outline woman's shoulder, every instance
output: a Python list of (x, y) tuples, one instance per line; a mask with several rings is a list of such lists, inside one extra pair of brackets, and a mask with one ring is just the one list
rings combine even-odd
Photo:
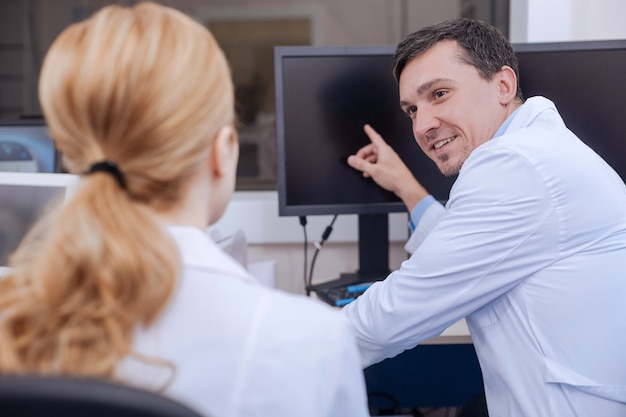
[(345, 343), (345, 339), (350, 333), (347, 320), (337, 309), (316, 299), (305, 296), (288, 293), (278, 290), (268, 290), (268, 304), (265, 314), (269, 332), (278, 332), (282, 334), (288, 329), (292, 336), (287, 335), (281, 336), (290, 339), (301, 338), (318, 342), (325, 341), (339, 346)]
[(174, 304), (181, 310), (186, 310), (209, 317), (214, 315), (236, 310), (236, 314), (228, 314), (228, 320), (239, 321), (254, 320), (261, 325), (262, 331), (287, 331), (294, 335), (299, 334), (313, 334), (317, 337), (327, 337), (346, 328), (347, 322), (337, 309), (319, 300), (299, 294), (290, 293), (283, 290), (269, 287), (262, 284), (254, 277), (234, 268), (227, 268), (222, 265), (216, 269), (186, 268), (181, 278), (181, 283), (175, 295)]

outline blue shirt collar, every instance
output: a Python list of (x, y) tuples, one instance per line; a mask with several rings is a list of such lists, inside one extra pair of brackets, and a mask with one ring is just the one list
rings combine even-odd
[(521, 106), (520, 106), (512, 113), (511, 113), (499, 128), (493, 137), (494, 138), (498, 138), (496, 137), (502, 136), (509, 126), (514, 118), (516, 114), (519, 110)]

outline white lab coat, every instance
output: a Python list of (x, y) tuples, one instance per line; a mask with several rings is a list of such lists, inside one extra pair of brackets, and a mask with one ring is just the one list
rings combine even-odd
[(439, 334), (450, 325), (465, 316), (482, 369), (490, 415), (498, 417), (583, 416), (626, 417), (626, 187), (614, 171), (566, 128), (552, 102), (540, 96), (530, 99), (518, 110), (504, 134), (487, 142), (474, 150), (464, 164), (452, 189), (445, 210), (438, 203), (430, 207), (423, 220), (433, 223), (420, 225), (414, 254), (383, 282), (374, 285), (362, 296), (343, 310), (355, 330), (365, 366), (397, 354)]
[(133, 350), (145, 356), (171, 362), (175, 368), (174, 374), (166, 367), (129, 356), (118, 367), (120, 377), (132, 384), (151, 389), (164, 385), (169, 377), (174, 377), (164, 393), (196, 409), (206, 417), (276, 417), (369, 416), (364, 379), (355, 340), (345, 319), (338, 312), (318, 301), (268, 288), (258, 283), (246, 270), (227, 255), (204, 232), (192, 227), (169, 226), (168, 230), (180, 249), (183, 268), (181, 279), (170, 303), (156, 323), (149, 328), (137, 330)]

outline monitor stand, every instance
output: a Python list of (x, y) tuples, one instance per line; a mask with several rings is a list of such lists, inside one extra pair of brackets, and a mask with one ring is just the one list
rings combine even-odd
[(342, 273), (338, 279), (311, 286), (311, 291), (317, 291), (337, 287), (380, 280), (385, 279), (390, 272), (389, 265), (389, 228), (388, 213), (383, 214), (362, 214), (358, 216), (358, 226), (359, 236), (358, 240), (359, 254), (359, 267), (357, 271), (353, 273)]

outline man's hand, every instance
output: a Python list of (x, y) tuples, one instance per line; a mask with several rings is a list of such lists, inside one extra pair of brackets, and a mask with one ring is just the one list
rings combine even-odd
[(404, 203), (410, 212), (419, 201), (428, 195), (427, 191), (417, 180), (398, 155), (372, 127), (366, 124), (364, 130), (371, 142), (371, 143), (358, 150), (355, 155), (349, 156), (347, 161), (350, 166), (362, 172), (364, 177), (371, 177), (379, 186), (396, 194)]

